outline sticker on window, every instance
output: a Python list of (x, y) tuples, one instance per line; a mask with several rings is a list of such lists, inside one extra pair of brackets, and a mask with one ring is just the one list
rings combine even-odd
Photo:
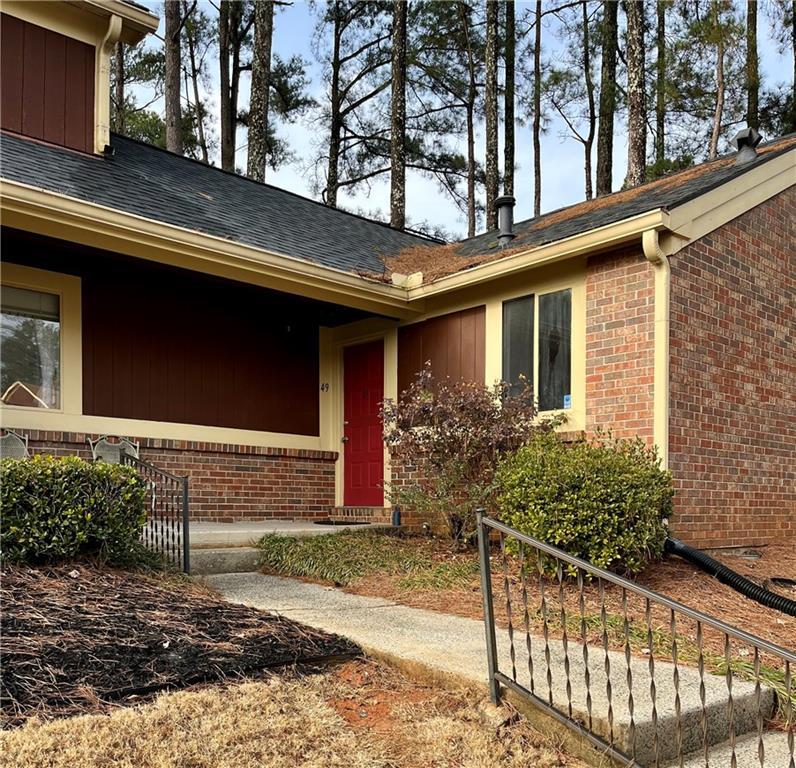
[(571, 409), (572, 405), (572, 398), (571, 394), (565, 394), (563, 400), (563, 408), (566, 409)]

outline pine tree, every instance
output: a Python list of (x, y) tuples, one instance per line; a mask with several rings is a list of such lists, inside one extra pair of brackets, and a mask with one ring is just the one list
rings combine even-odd
[(208, 111), (205, 101), (201, 95), (200, 86), (208, 81), (207, 60), (214, 43), (214, 27), (209, 17), (194, 3), (182, 0), (184, 25), (183, 26), (183, 50), (187, 52), (187, 58), (183, 66), (186, 83), (186, 96), (188, 115), (202, 162), (210, 163), (210, 144), (206, 122)]
[(265, 180), (268, 148), (269, 121), (268, 117), (270, 96), (271, 53), (274, 19), (274, 4), (272, 0), (256, 0), (254, 11), (254, 36), (248, 125), (247, 176), (261, 182)]
[(221, 166), (224, 170), (235, 171), (236, 135), (239, 121), (238, 112), (238, 104), (241, 73), (250, 66), (241, 59), (250, 44), (250, 34), (254, 19), (252, 9), (246, 6), (242, 0), (221, 0), (219, 15), (219, 42), (220, 90)]
[(759, 92), (760, 88), (759, 65), (757, 41), (757, 0), (747, 0), (746, 31), (746, 73), (747, 103), (746, 118), (747, 124), (755, 129), (759, 128)]
[(612, 193), (614, 115), (616, 110), (616, 80), (618, 37), (618, 3), (613, 0), (603, 0), (603, 18), (601, 32), (601, 64), (597, 159), (597, 167), (596, 188), (598, 196)]
[(667, 2), (660, 0), (657, 4), (656, 53), (656, 110), (655, 159), (657, 166), (662, 166), (665, 160), (666, 91), (667, 83), (666, 56), (666, 16)]
[(405, 0), (394, 0), (393, 7), (392, 36), (391, 87), (390, 173), (390, 222), (393, 227), (403, 229), (406, 225), (406, 74), (407, 36), (407, 5)]
[(533, 53), (533, 129), (534, 181), (534, 218), (541, 214), (541, 189), (542, 183), (541, 160), (541, 103), (542, 83), (541, 60), (542, 22), (543, 11), (542, 6), (542, 0), (536, 0), (535, 11), (535, 33)]
[(628, 113), (628, 160), (625, 186), (632, 187), (640, 184), (645, 180), (646, 158), (646, 128), (644, 32), (644, 9), (642, 0), (626, 0), (625, 5), (627, 24), (627, 91)]
[(561, 37), (568, 43), (560, 65), (552, 67), (544, 82), (544, 89), (547, 99), (563, 120), (572, 136), (583, 145), (584, 155), (585, 199), (593, 198), (592, 167), (592, 152), (597, 124), (597, 116), (592, 66), (592, 58), (595, 53), (591, 27), (592, 22), (587, 0), (582, 0), (577, 8), (569, 8), (556, 14), (561, 22)]
[(165, 29), (164, 36), (165, 58), (165, 103), (166, 147), (170, 152), (181, 153), (183, 148), (182, 144), (181, 87), (181, 48), (180, 43), (182, 24), (182, 16), (180, 3), (176, 0), (165, 0)]
[(514, 0), (505, 0), (505, 23), (504, 30), (505, 36), (504, 51), (505, 69), (504, 104), (504, 195), (514, 195), (515, 138), (515, 66), (516, 44), (515, 11)]
[(497, 229), (497, 211), (495, 203), (498, 196), (499, 180), (498, 157), (498, 106), (497, 83), (497, 49), (498, 5), (495, 0), (486, 0), (486, 29), (485, 52), (485, 94), (484, 98), (485, 116), (485, 189), (486, 229)]

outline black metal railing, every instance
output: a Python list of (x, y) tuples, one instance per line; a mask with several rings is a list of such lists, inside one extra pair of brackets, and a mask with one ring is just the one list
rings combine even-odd
[(794, 768), (794, 734), (796, 730), (796, 653), (641, 586), (526, 535), (478, 511), (478, 535), (491, 699), (498, 703), (504, 687), (568, 728), (615, 763), (633, 766), (683, 765), (779, 768)]
[(165, 563), (189, 573), (190, 569), (189, 536), (189, 487), (188, 478), (176, 476), (162, 470), (150, 463), (128, 454), (121, 454), (121, 463), (135, 468), (145, 480), (147, 485), (146, 497), (147, 519), (141, 535), (142, 541), (147, 548), (163, 558)]

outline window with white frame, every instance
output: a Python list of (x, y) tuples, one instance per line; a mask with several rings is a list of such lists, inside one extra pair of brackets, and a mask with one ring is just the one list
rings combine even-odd
[(540, 412), (572, 408), (571, 384), (572, 380), (572, 289), (566, 289), (536, 296), (530, 295), (503, 302), (503, 378), (515, 391), (525, 379), (532, 386), (536, 394)]
[(4, 285), (0, 294), (0, 396), (5, 405), (59, 409), (61, 402), (61, 303), (59, 294)]

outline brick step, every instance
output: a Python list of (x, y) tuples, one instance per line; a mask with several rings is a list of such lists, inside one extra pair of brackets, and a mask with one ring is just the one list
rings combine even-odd
[(330, 518), (334, 520), (363, 520), (371, 523), (386, 524), (391, 524), (392, 518), (392, 508), (388, 507), (356, 506), (337, 506), (330, 509)]

